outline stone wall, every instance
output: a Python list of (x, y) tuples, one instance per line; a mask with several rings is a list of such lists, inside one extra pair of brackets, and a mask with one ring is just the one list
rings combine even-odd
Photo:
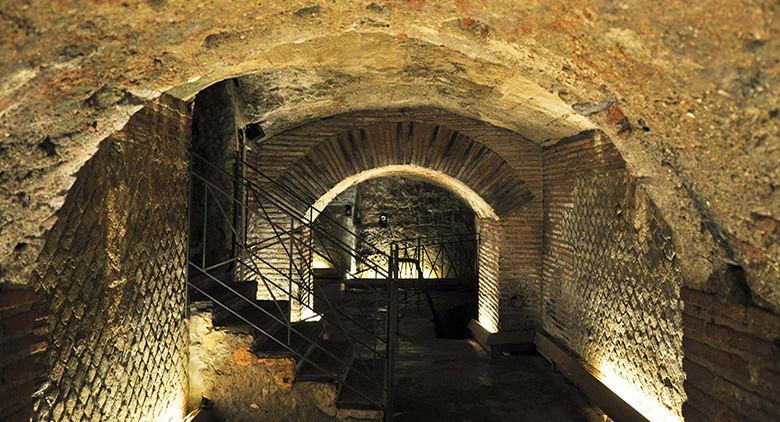
[[(190, 236), (191, 260), (209, 266), (225, 261), (234, 255), (234, 233), (242, 233), (239, 216), (234, 214), (242, 207), (236, 207), (233, 180), (236, 162), (235, 158), (239, 147), (239, 134), (232, 81), (224, 81), (208, 88), (197, 95), (194, 101), (192, 132), (192, 158), (191, 169), (195, 175), (192, 180), (190, 219)], [(220, 268), (227, 272), (232, 272), (233, 268), (227, 265)], [(202, 258), (204, 254), (203, 245), (205, 241), (205, 262)]]
[(682, 384), (685, 376), (682, 370), (682, 304), (678, 293), (682, 283), (675, 257), (670, 231), (640, 186), (626, 174), (622, 160), (610, 142), (600, 137), (590, 138), (561, 143), (545, 150), (544, 312), (543, 329), (580, 357), (585, 366), (593, 370), (598, 378), (641, 412), (659, 419), (679, 418), (685, 395)]
[[(473, 210), (452, 192), (424, 181), (398, 176), (391, 176), (368, 180), (357, 185), (357, 235), (387, 254), (393, 241), (401, 245), (400, 255), (412, 257), (417, 244), (413, 239), (419, 239), (427, 254), (420, 259), (426, 277), (433, 277), (428, 273), (435, 271), (434, 277), (455, 278), (459, 275), (470, 277), (469, 271), (473, 271), (474, 250), (475, 218)], [(371, 260), (387, 266), (386, 259), (373, 255)], [(401, 265), (402, 275), (413, 276), (411, 269)], [(379, 221), (381, 214), (389, 217), (386, 225)], [(444, 252), (439, 242), (447, 242)], [(364, 249), (362, 253), (372, 255), (372, 252)]]
[(745, 305), (715, 294), (683, 288), (682, 297), (685, 303), (683, 318), (684, 337), (683, 342), (684, 359), (683, 364), (686, 374), (685, 390), (688, 399), (682, 411), (686, 421), (776, 421), (780, 415), (780, 344), (777, 339), (780, 332), (780, 316), (769, 311), (752, 305)]
[(222, 421), (241, 422), (266, 421), (300, 421), (323, 422), (333, 421), (337, 415), (335, 400), (337, 391), (335, 384), (308, 382), (295, 382), (295, 360), (289, 357), (274, 357), (258, 358), (252, 351), (253, 336), (248, 333), (214, 328), (210, 312), (193, 306), (189, 327), (190, 342), (189, 363), (190, 389), (188, 401), (191, 407), (197, 406), (204, 397), (214, 402), (212, 415)]
[[(257, 298), (263, 300), (288, 300), (291, 296), (300, 300), (293, 301), (291, 308), (291, 319), (296, 320), (300, 319), (302, 311), (300, 301), (307, 296), (307, 289), (311, 289), (312, 242), (310, 229), (304, 226), (302, 221), (296, 218), (283, 208), (260, 197), (251, 196), (247, 209), (247, 240), (248, 248), (242, 252), (244, 265), (240, 268), (239, 277), (241, 281), (254, 281), (258, 282)], [(313, 303), (309, 297), (306, 302), (309, 306)]]
[(29, 286), (16, 286), (2, 283), (0, 287), (0, 414), (6, 422), (18, 422), (29, 421), (33, 414), (33, 398), (35, 393), (46, 379), (47, 362), (46, 357), (49, 316), (41, 299)]
[(187, 159), (191, 123), (189, 105), (164, 96), (133, 116), (123, 130), (102, 142), (98, 151), (80, 170), (56, 222), (50, 231), (34, 272), (34, 281), (51, 311), (48, 387), (36, 405), (36, 419), (43, 421), (86, 420), (151, 420), (158, 417), (179, 417), (183, 414), (186, 385), (185, 261), (186, 257)]
[[(355, 229), (356, 188), (352, 187), (343, 192), (323, 209), (320, 214), (315, 220), (314, 243), (317, 256), (314, 258), (316, 267), (332, 267), (335, 273), (342, 277), (351, 271), (352, 259), (356, 246)], [(347, 207), (350, 211), (347, 216)]]
[(490, 219), (483, 218), (478, 220), (478, 232), (480, 236), (478, 259), (479, 282), (478, 289), (478, 322), (489, 332), (494, 333), (498, 331), (502, 322), (499, 314), (501, 295), (499, 280), (501, 274), (500, 261), (502, 253), (501, 246), (501, 228), (499, 223)]

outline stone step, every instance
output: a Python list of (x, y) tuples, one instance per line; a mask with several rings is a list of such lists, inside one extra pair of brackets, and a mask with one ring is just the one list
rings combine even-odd
[(343, 380), (351, 364), (353, 356), (353, 347), (349, 341), (341, 340), (328, 340), (321, 337), (316, 344), (320, 347), (312, 347), (302, 364), (296, 376), (296, 381), (336, 382)]
[(381, 410), (384, 402), (385, 361), (380, 359), (360, 358), (355, 358), (352, 363), (345, 379), (339, 386), (336, 402), (336, 406), (340, 409), (371, 410)]
[(254, 300), (251, 305), (250, 302), (242, 299), (238, 307), (231, 306), (230, 308), (233, 312), (228, 311), (219, 305), (215, 306), (213, 313), (214, 323), (215, 326), (249, 325), (249, 323), (267, 331), (274, 328), (280, 323), (276, 320), (286, 321), (289, 317), (289, 302), (283, 301), (278, 301)]
[(318, 340), (322, 332), (323, 325), (319, 322), (296, 322), (291, 324), (292, 330), (288, 331), (288, 326), (277, 323), (275, 328), (269, 336), (258, 336), (253, 347), (255, 354), (260, 357), (278, 357), (287, 356), (292, 357), (298, 360), (301, 356), (305, 356), (314, 343)]
[[(189, 283), (196, 287), (190, 287), (190, 302), (209, 301), (216, 299), (220, 301), (235, 295), (230, 289), (242, 295), (253, 298), (257, 296), (257, 283), (253, 281), (234, 281), (228, 273), (215, 274), (211, 276), (201, 273), (191, 277)], [(219, 281), (214, 280), (215, 277)]]

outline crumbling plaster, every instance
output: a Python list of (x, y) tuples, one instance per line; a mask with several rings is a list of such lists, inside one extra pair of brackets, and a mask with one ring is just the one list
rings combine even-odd
[(10, 0), (0, 14), (0, 261), (2, 277), (23, 284), (46, 231), (51, 226), (78, 169), (96, 150), (97, 144), (141, 107), (141, 100), (168, 90), (185, 99), (217, 80), (252, 73), (257, 84), (255, 109), (246, 109), (246, 119), (260, 121), (269, 136), (308, 119), (363, 108), (436, 106), (511, 129), (539, 143), (572, 135), (596, 127), (614, 140), (634, 176), (644, 185), (670, 225), (686, 283), (703, 289), (712, 270), (731, 260), (743, 266), (758, 304), (780, 310), (780, 247), (777, 242), (780, 207), (778, 164), (779, 100), (774, 91), (780, 72), (777, 2), (768, 0), (703, 0), (695, 3), (591, 0), (507, 1), (269, 1), (259, 5), (249, 2), (148, 0), (111, 3)]

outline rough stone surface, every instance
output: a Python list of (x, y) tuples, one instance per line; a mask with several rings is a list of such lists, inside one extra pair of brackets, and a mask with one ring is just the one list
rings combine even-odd
[(34, 272), (34, 285), (41, 293), (51, 311), (48, 362), (48, 385), (37, 401), (35, 421), (96, 420), (142, 420), (179, 416), (183, 413), (186, 384), (185, 263), (186, 254), (187, 152), (190, 130), (189, 105), (168, 98), (153, 103), (134, 116), (124, 129), (102, 143), (96, 155), (82, 168), (39, 257)]
[[(250, 3), (153, 2), (127, 1), (122, 4), (40, 3), (18, 0), (8, 4), (3, 14), (0, 101), (2, 136), (2, 265), (11, 281), (26, 283), (28, 274), (13, 262), (32, 262), (42, 244), (43, 224), (59, 208), (78, 168), (93, 154), (99, 141), (122, 125), (139, 108), (137, 100), (177, 86), (179, 95), (190, 96), (213, 81), (253, 71), (262, 80), (257, 111), (246, 118), (260, 119), (272, 134), (306, 119), (353, 109), (427, 104), (460, 111), (530, 135), (536, 140), (555, 139), (598, 125), (617, 139), (633, 174), (653, 181), (648, 190), (674, 231), (680, 255), (688, 283), (703, 287), (712, 269), (708, 260), (732, 259), (746, 267), (748, 282), (761, 305), (780, 309), (777, 231), (765, 229), (777, 222), (778, 101), (773, 89), (779, 74), (776, 2), (706, 0), (692, 5), (673, 2), (647, 3), (630, 0), (619, 4), (604, 0), (507, 3), (475, 0), (444, 2), (418, 1), (369, 4), (341, 1), (324, 4), (265, 3), (261, 9)], [(26, 253), (13, 252), (20, 241), (33, 245)], [(702, 221), (713, 230), (701, 234)]]
[[(460, 112), (519, 133), (529, 140), (547, 145), (596, 127), (609, 136), (626, 163), (626, 170), (656, 207), (659, 227), (666, 224), (682, 284), (709, 292), (720, 292), (711, 275), (729, 264), (743, 269), (749, 303), (780, 312), (780, 245), (778, 241), (779, 101), (775, 91), (780, 73), (777, 2), (769, 0), (703, 0), (695, 3), (588, 0), (509, 2), (479, 0), (435, 1), (391, 1), (367, 4), (344, 1), (321, 3), (264, 2), (263, 8), (249, 2), (153, 1), (129, 0), (120, 5), (77, 2), (58, 3), (11, 0), (0, 14), (0, 227), (0, 278), (26, 285), (44, 244), (56, 244), (62, 229), (57, 220), (72, 215), (64, 198), (85, 195), (76, 174), (98, 152), (98, 145), (142, 108), (140, 98), (152, 98), (167, 90), (188, 99), (205, 87), (228, 77), (251, 74), (237, 82), (246, 86), (243, 122), (260, 121), (270, 137), (310, 119), (354, 110), (393, 107), (429, 106)], [(138, 156), (155, 157), (153, 143)], [(78, 255), (76, 249), (58, 253)]]
[[(458, 274), (468, 276), (469, 261), (473, 264), (476, 243), (472, 241), (475, 233), (475, 215), (469, 206), (452, 193), (440, 187), (418, 180), (395, 176), (391, 177), (372, 179), (357, 185), (357, 234), (363, 239), (387, 253), (392, 242), (400, 242), (402, 249), (398, 252), (402, 257), (408, 254), (411, 258), (417, 243), (412, 239), (419, 239), (424, 248), (425, 254), (421, 259), (425, 277), (456, 278)], [(416, 277), (416, 272), (412, 273), (412, 269), (402, 264), (401, 271), (407, 276)], [(385, 215), (389, 218), (387, 224), (381, 224), (379, 220), (380, 215)], [(446, 252), (438, 242), (446, 242)], [(362, 251), (371, 255), (371, 251)]]
[(211, 413), (221, 421), (331, 421), (336, 420), (337, 410), (335, 406), (336, 386), (328, 383), (294, 382), (295, 373), (294, 368), (295, 362), (290, 358), (258, 358), (251, 350), (253, 338), (251, 334), (215, 329), (212, 324), (210, 312), (194, 309), (190, 319), (190, 335), (189, 364), (190, 382), (189, 401), (191, 406), (196, 406), (204, 396), (214, 402), (215, 406)]

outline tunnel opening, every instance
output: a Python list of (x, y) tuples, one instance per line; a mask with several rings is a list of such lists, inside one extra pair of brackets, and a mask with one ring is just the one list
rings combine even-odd
[[(584, 371), (607, 390), (631, 404), (617, 411), (652, 419), (674, 417), (681, 403), (680, 314), (661, 305), (679, 301), (679, 279), (675, 272), (667, 229), (638, 185), (627, 175), (624, 162), (608, 138), (594, 131), (543, 147), (508, 132), (438, 110), (363, 111), (316, 120), (262, 139), (248, 140), (238, 121), (228, 135), (236, 150), (224, 156), (223, 172), (246, 182), (224, 181), (243, 199), (238, 211), (220, 207), (226, 219), (235, 219), (241, 241), (257, 249), (231, 246), (237, 264), (250, 261), (234, 280), (253, 283), (250, 298), (271, 307), (284, 302), (281, 315), (290, 328), (256, 336), (250, 350), (262, 361), (277, 360), (257, 346), (276, 339), (292, 347), (299, 329), (302, 345), (327, 340), (322, 356), (341, 351), (334, 316), (368, 322), (380, 350), (389, 353), (391, 321), (404, 312), (392, 311), (391, 299), (379, 304), (374, 299), (392, 291), (401, 296), (414, 292), (414, 279), (446, 279), (435, 260), (424, 261), (419, 247), (402, 247), (407, 240), (427, 237), (410, 207), (399, 203), (392, 197), (420, 197), (431, 185), (461, 202), (442, 229), (426, 227), (440, 237), (448, 233), (476, 235), (472, 268), (477, 288), (468, 293), (469, 305), (449, 307), (455, 329), (434, 323), (431, 337), (474, 338), (471, 343), (442, 343), (453, 349), (471, 344), (495, 357), (535, 351), (564, 368), (562, 355), (583, 362)], [(371, 407), (360, 403), (360, 394), (370, 390), (346, 370), (346, 378), (306, 372), (309, 351), (305, 346), (286, 378), (295, 390), (298, 379), (329, 379), (338, 387), (336, 396), (349, 396), (349, 385), (359, 393), (336, 403), (336, 409)], [(373, 359), (351, 349), (345, 352), (361, 363), (366, 380), (382, 385), (390, 374), (386, 361)], [(398, 356), (401, 366), (420, 337), (403, 338), (404, 327), (417, 335), (427, 331), (397, 318), (402, 351)], [(626, 351), (658, 343), (668, 352), (647, 362)], [(624, 348), (611, 348), (601, 339), (619, 337), (627, 328), (634, 333)], [(617, 322), (634, 311), (657, 322)], [(355, 312), (334, 305), (345, 301), (371, 303)], [(663, 302), (625, 299), (657, 296), (664, 291)], [(383, 402), (389, 389), (377, 389), (374, 402)], [(436, 320), (438, 307), (434, 304), (432, 312), (413, 314)], [(652, 324), (664, 327), (660, 333), (647, 331)], [(443, 212), (445, 201), (435, 200), (436, 207)], [(597, 324), (598, 314), (612, 323)], [(402, 287), (387, 287), (392, 278)], [(365, 315), (380, 315), (380, 322)], [(351, 337), (355, 326), (344, 330)], [(399, 376), (415, 376), (401, 370)]]
[[(627, 145), (632, 126), (614, 98), (603, 104), (578, 103), (574, 109), (595, 117), (603, 112), (619, 137), (611, 138), (558, 97), (516, 74), (462, 57), (446, 56), (463, 79), (446, 79), (427, 92), (428, 78), (401, 84), (392, 96), (362, 94), (393, 83), (394, 69), (377, 76), (363, 71), (297, 67), (263, 70), (215, 84), (226, 75), (244, 73), (257, 63), (228, 68), (188, 82), (169, 94), (145, 103), (123, 128), (72, 161), (84, 167), (47, 207), (59, 209), (58, 217), (39, 223), (46, 236), (32, 271), (34, 293), (0, 289), (7, 362), (39, 362), (47, 343), (45, 384), (33, 399), (38, 420), (115, 419), (180, 420), (185, 408), (196, 409), (206, 398), (223, 419), (254, 418), (366, 419), (499, 414), (506, 409), (447, 403), (450, 413), (408, 398), (427, 392), (410, 387), (395, 414), (389, 406), (395, 387), (413, 385), (416, 376), (436, 366), (429, 359), (410, 372), (388, 370), (392, 340), (394, 305), (414, 278), (448, 279), (436, 259), (424, 260), (419, 246), (409, 254), (397, 244), (368, 252), (338, 237), (324, 220), (332, 220), (354, 233), (361, 208), (340, 198), (347, 189), (387, 177), (417, 177), (449, 189), (469, 205), (478, 237), (476, 310), (460, 311), (476, 341), (463, 341), (480, 359), (419, 349), (402, 338), (400, 348), (445, 359), (487, 393), (474, 399), (513, 402), (516, 383), (499, 374), (525, 375), (482, 357), (505, 356), (512, 365), (524, 365), (512, 355), (519, 343), (540, 353), (613, 418), (664, 420), (722, 418), (768, 420), (779, 411), (770, 389), (775, 385), (778, 320), (756, 282), (756, 266), (737, 260), (743, 251), (758, 260), (762, 254), (739, 242), (725, 263), (696, 242), (680, 243), (698, 237), (679, 223), (692, 215), (664, 198), (664, 178), (646, 175)], [(763, 209), (751, 213), (761, 239), (776, 234), (774, 220)], [(36, 150), (53, 160), (69, 148), (47, 135)], [(370, 218), (384, 235), (395, 225), (396, 210), (384, 210)], [(39, 251), (35, 238), (25, 238), (12, 249), (15, 257)], [(317, 79), (342, 81), (337, 102), (324, 93)], [(290, 56), (310, 54), (308, 49), (336, 38), (324, 38), (290, 47)], [(530, 410), (541, 420), (551, 415), (524, 401), (511, 415)], [(29, 389), (33, 382), (22, 377), (3, 384), (4, 388)], [(352, 252), (338, 258), (322, 251), (327, 242)], [(395, 54), (407, 65), (424, 54)], [(38, 295), (53, 319), (30, 303)], [(400, 52), (415, 51), (424, 42), (405, 45)], [(405, 405), (429, 411), (400, 413)], [(691, 183), (680, 174), (683, 188), (692, 193)], [(19, 203), (30, 202), (30, 195), (19, 191)], [(583, 409), (569, 409), (564, 417), (583, 414)], [(468, 373), (465, 363), (479, 369)]]
[[(354, 229), (355, 236), (343, 231), (347, 238), (339, 241), (355, 244), (358, 255), (369, 255), (374, 261), (383, 262), (384, 256), (378, 256), (373, 247), (367, 248), (355, 243), (360, 239), (380, 250), (389, 250), (392, 243), (399, 246), (399, 279), (418, 282), (417, 286), (402, 287), (401, 318), (406, 310), (427, 306), (431, 312), (436, 335), (445, 338), (469, 337), (468, 323), (476, 317), (479, 243), (476, 227), (476, 216), (472, 209), (456, 195), (445, 189), (424, 180), (401, 176), (385, 176), (366, 180), (356, 184), (342, 192), (323, 209), (323, 213)], [(328, 237), (314, 235), (315, 252), (313, 265), (316, 277), (314, 281), (337, 277), (347, 288), (359, 288), (361, 281), (377, 277), (370, 269), (360, 265), (358, 259), (343, 253), (333, 256), (334, 244)], [(314, 223), (326, 226), (329, 221), (317, 219)], [(328, 265), (332, 260), (336, 265)]]

